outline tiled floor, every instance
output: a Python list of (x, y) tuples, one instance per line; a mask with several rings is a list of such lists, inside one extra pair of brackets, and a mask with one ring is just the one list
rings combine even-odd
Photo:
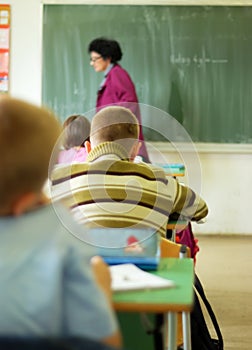
[(223, 235), (219, 236), (211, 235), (208, 236), (198, 235), (200, 250), (197, 256), (196, 271), (202, 282), (209, 300), (215, 312), (223, 334), (224, 340), (225, 350), (252, 350), (252, 236), (229, 236)]

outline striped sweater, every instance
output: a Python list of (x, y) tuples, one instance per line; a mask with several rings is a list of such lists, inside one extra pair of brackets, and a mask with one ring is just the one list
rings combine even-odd
[(113, 227), (151, 227), (165, 237), (167, 221), (170, 214), (175, 212), (193, 220), (199, 220), (207, 215), (207, 207), (205, 202), (189, 188), (182, 185), (171, 177), (166, 177), (163, 169), (147, 164), (130, 162), (123, 147), (115, 143), (107, 142), (96, 147), (90, 152), (87, 163), (76, 163), (65, 166), (56, 167), (52, 173), (51, 190), (53, 200), (63, 200), (70, 209), (75, 217), (79, 222), (88, 226)]

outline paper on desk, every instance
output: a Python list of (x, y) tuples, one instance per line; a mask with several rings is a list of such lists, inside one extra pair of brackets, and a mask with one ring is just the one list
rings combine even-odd
[(144, 271), (139, 268), (133, 264), (122, 264), (110, 266), (110, 270), (112, 279), (112, 291), (120, 291), (133, 290), (146, 289), (169, 288), (174, 287), (175, 283), (172, 281), (152, 274)]

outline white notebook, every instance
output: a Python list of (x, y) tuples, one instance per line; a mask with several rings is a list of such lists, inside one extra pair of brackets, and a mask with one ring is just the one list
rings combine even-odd
[(175, 286), (174, 282), (142, 270), (133, 264), (121, 264), (117, 265), (110, 266), (110, 270), (112, 279), (112, 291), (121, 291), (134, 290), (147, 289), (166, 288), (170, 288)]

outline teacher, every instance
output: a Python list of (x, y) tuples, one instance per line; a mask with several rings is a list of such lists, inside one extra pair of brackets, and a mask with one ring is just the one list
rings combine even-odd
[(150, 162), (144, 141), (139, 105), (135, 87), (127, 71), (118, 64), (122, 57), (122, 52), (119, 43), (116, 41), (101, 37), (95, 39), (89, 44), (88, 49), (90, 56), (90, 64), (96, 72), (104, 72), (104, 78), (99, 88), (97, 95), (96, 107), (98, 111), (103, 107), (114, 104), (124, 106), (132, 110), (132, 111), (136, 116), (139, 122), (140, 128), (140, 132), (139, 139), (142, 143), (139, 154), (145, 162)]

